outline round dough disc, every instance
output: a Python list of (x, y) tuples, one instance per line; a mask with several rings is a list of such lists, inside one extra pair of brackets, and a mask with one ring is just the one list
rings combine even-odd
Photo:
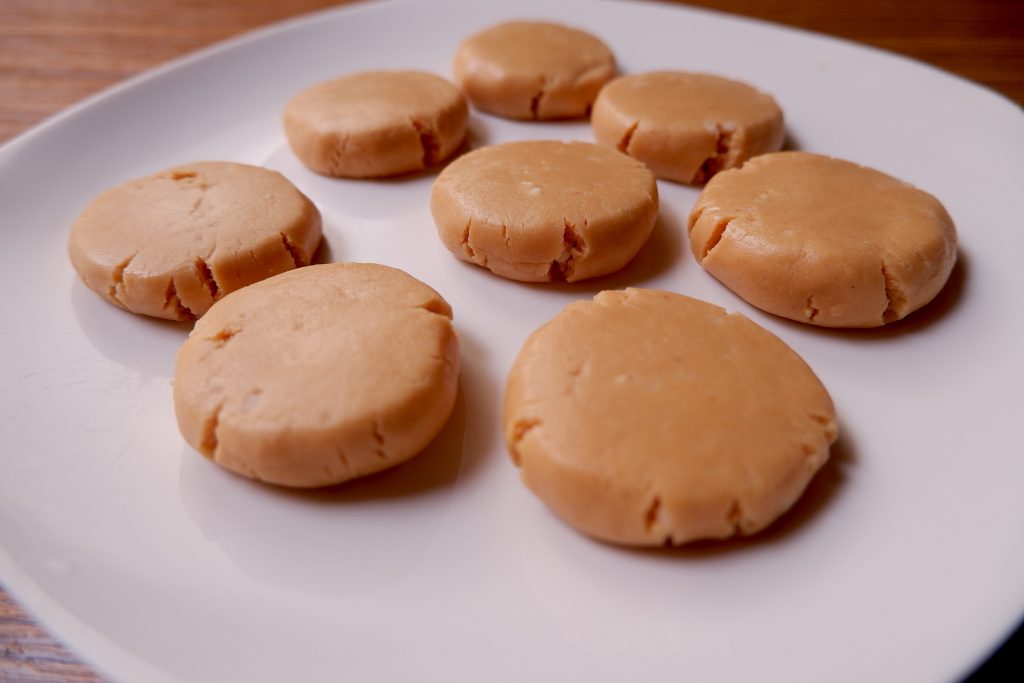
[(229, 292), (285, 271), (308, 265), (321, 240), (321, 216), (312, 202), (279, 173), (264, 168), (228, 162), (196, 162), (131, 181), (104, 192), (87, 206), (71, 228), (68, 248), (72, 265), (87, 286), (114, 304), (135, 313), (173, 320), (190, 320), (204, 314), (213, 303)]
[(285, 132), (293, 152), (311, 170), (327, 176), (357, 178), (393, 176), (422, 170), (447, 159), (461, 146), (466, 134), (468, 108), (462, 93), (450, 82), (433, 74), (415, 71), (385, 71), (358, 73), (315, 85), (299, 93), (286, 105), (283, 118)]
[(646, 163), (659, 177), (682, 183), (697, 184), (704, 183), (720, 170), (736, 167), (751, 157), (781, 149), (785, 135), (782, 111), (772, 97), (746, 84), (712, 75), (681, 72), (651, 72), (624, 76), (609, 83), (601, 92), (594, 106), (591, 122), (596, 139), (601, 143), (618, 149)]
[(757, 157), (740, 168), (717, 175), (703, 190), (689, 217), (690, 242), (693, 254), (705, 269), (742, 298), (765, 311), (798, 321), (826, 327), (874, 327), (898, 320), (930, 302), (946, 283), (956, 259), (957, 237), (952, 219), (937, 198), (889, 175), (850, 162), (803, 152), (786, 152)]
[(451, 307), (432, 289), (404, 272), (378, 264), (319, 264), (289, 272), (240, 290), (217, 303), (197, 324), (178, 354), (174, 380), (174, 401), (179, 427), (187, 443), (218, 464), (241, 475), (284, 486), (315, 487), (335, 484), (396, 465), (419, 453), (437, 435), (453, 410), (459, 371), (458, 339), (451, 325)]
[(478, 109), (508, 118), (526, 120), (540, 120), (585, 117), (600, 89), (616, 73), (613, 53), (601, 40), (583, 31), (554, 23), (516, 21), (493, 26), (465, 40), (458, 48), (453, 65), (455, 80)]
[(509, 279), (532, 282), (559, 280), (573, 282), (614, 272), (630, 261), (648, 239), (658, 214), (658, 196), (655, 176), (642, 164), (613, 150), (585, 142), (527, 141), (484, 147), (463, 156), (445, 168), (434, 183), (430, 205), (442, 242), (458, 258), (481, 266)]
[(583, 533), (606, 541), (634, 545), (680, 544), (694, 540), (757, 533), (793, 505), (828, 456), (829, 447), (837, 437), (835, 413), (828, 393), (804, 361), (780, 340), (747, 319), (704, 302), (668, 292), (628, 289), (602, 292), (592, 300), (575, 302), (529, 337), (515, 361), (505, 389), (504, 428), (508, 448), (526, 486), (562, 518)]

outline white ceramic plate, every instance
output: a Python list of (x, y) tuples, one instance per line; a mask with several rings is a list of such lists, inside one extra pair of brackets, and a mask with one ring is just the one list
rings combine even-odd
[[(123, 681), (626, 680), (942, 681), (962, 675), (1004, 636), (1024, 609), (1024, 461), (1017, 432), (1024, 378), (1024, 316), (1020, 313), (1024, 118), (1017, 107), (988, 91), (917, 63), (827, 38), (715, 14), (664, 6), (573, 1), (560, 3), (390, 2), (323, 13), (225, 44), (104, 93), (0, 149), (0, 282), (0, 417), (0, 579), (50, 628), (97, 667)], [(786, 112), (792, 145), (873, 165), (928, 190), (944, 200), (959, 227), (963, 256), (951, 282), (935, 303), (901, 324), (871, 332), (831, 332), (789, 323), (752, 309), (704, 273), (686, 252), (684, 222), (698, 191), (664, 182), (662, 219), (650, 244), (624, 273), (575, 286), (528, 286), (507, 281), (451, 258), (436, 238), (426, 202), (433, 175), (380, 182), (331, 181), (303, 170), (285, 145), (278, 118), (284, 102), (306, 85), (346, 72), (377, 67), (416, 67), (446, 74), (455, 45), (471, 31), (510, 16), (556, 18), (591, 30), (611, 44), (625, 73), (665, 67), (714, 72), (748, 81), (775, 94)], [(320, 205), (332, 259), (377, 261), (405, 269), (437, 288), (453, 306), (464, 344), (462, 392), (453, 420), (427, 454), (390, 473), (335, 490), (302, 494), (262, 487), (220, 471), (183, 444), (173, 418), (170, 378), (187, 327), (134, 317), (103, 302), (77, 281), (64, 252), (68, 226), (88, 199), (112, 184), (196, 158), (261, 163), (283, 171)], [(680, 291), (742, 312), (782, 337), (812, 365), (834, 395), (844, 434), (833, 459), (795, 510), (758, 540), (665, 552), (626, 551), (587, 540), (562, 524), (521, 486), (501, 444), (498, 418), (504, 375), (525, 336), (572, 300), (628, 284)], [(528, 138), (591, 138), (586, 123), (528, 124), (475, 115), (473, 145)]]

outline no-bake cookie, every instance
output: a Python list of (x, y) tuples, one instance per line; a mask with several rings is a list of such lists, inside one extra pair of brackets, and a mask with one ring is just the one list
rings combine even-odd
[(735, 167), (751, 157), (781, 149), (785, 134), (782, 111), (772, 97), (744, 83), (708, 74), (664, 71), (628, 75), (615, 79), (602, 90), (594, 106), (591, 121), (596, 139), (603, 144), (616, 148), (644, 162), (661, 178), (689, 184), (703, 184), (719, 171)]
[(835, 412), (828, 393), (806, 363), (783, 342), (744, 317), (681, 295), (649, 289), (600, 292), (593, 300), (574, 302), (528, 338), (509, 373), (504, 402), (504, 430), (508, 448), (526, 486), (568, 523), (588, 535), (611, 542), (634, 545), (682, 544), (691, 540), (757, 533), (792, 506), (826, 458), (837, 435)]
[(308, 168), (320, 174), (337, 177), (360, 178), (392, 176), (426, 169), (447, 159), (461, 146), (466, 134), (468, 108), (462, 93), (450, 82), (434, 74), (405, 70), (382, 70), (357, 73), (315, 85), (299, 93), (286, 106), (283, 118), (285, 132), (293, 152)]
[(493, 26), (465, 40), (458, 48), (453, 65), (454, 78), (473, 104), (481, 110), (511, 119), (532, 120), (574, 118), (587, 115), (601, 87), (615, 75), (615, 61), (612, 52), (600, 39), (582, 30), (547, 22), (514, 21)]
[(692, 253), (707, 271), (751, 304), (766, 311), (801, 322), (830, 327), (873, 327), (899, 320), (931, 301), (948, 279), (957, 257), (957, 234), (950, 215), (936, 197), (884, 173), (846, 161), (804, 152), (786, 152), (756, 157), (741, 168), (721, 173), (707, 184), (688, 217)]
[(532, 141), (507, 143), (478, 149), (454, 161), (437, 177), (432, 190), (431, 207), (441, 241), (458, 258), (484, 267), (505, 278), (535, 282), (562, 280), (572, 282), (618, 271), (637, 253), (648, 238), (658, 216), (658, 193), (654, 175), (642, 164), (614, 150), (584, 142)]
[(321, 216), (313, 203), (280, 174), (263, 168), (228, 162), (199, 162), (179, 166), (111, 188), (92, 201), (73, 224), (68, 246), (71, 262), (85, 284), (110, 302), (135, 313), (174, 320), (190, 320), (204, 314), (221, 296), (257, 281), (309, 263), (321, 240)]
[(315, 487), (335, 484), (396, 465), (419, 453), (443, 427), (453, 409), (459, 373), (459, 347), (448, 304), (431, 288), (400, 270), (380, 265), (347, 263), (311, 266), (274, 277), (224, 297), (199, 321), (178, 354), (174, 380), (174, 403), (180, 431), (190, 445), (225, 468), (245, 476), (284, 486)]

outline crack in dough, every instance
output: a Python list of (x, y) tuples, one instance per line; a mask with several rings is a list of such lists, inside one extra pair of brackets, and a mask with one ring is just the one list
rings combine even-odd
[(329, 147), (330, 151), (328, 156), (327, 163), (330, 175), (337, 176), (342, 175), (345, 164), (345, 159), (350, 138), (348, 134), (337, 134), (334, 138), (333, 142)]
[(706, 158), (696, 172), (690, 184), (702, 184), (707, 182), (715, 175), (729, 165), (730, 157), (734, 156), (732, 146), (735, 127), (729, 124), (715, 123), (716, 137), (714, 153)]
[(808, 321), (812, 322), (816, 320), (816, 318), (820, 312), (818, 308), (814, 306), (813, 299), (813, 295), (807, 298), (805, 305), (805, 315)]
[(439, 233), (447, 248), (458, 258), (488, 268), (502, 277), (528, 282), (575, 281), (612, 273), (629, 263), (649, 237), (657, 217), (658, 200), (654, 176), (645, 166), (611, 149), (588, 143), (551, 141), (514, 142), (477, 149), (457, 159), (441, 172), (431, 192), (431, 208)]
[[(108, 301), (131, 312), (171, 320), (196, 319), (226, 293), (283, 270), (281, 249), (289, 249), (303, 266), (308, 260), (302, 251), (315, 248), (321, 237), (321, 219), (314, 205), (282, 175), (264, 168), (227, 162), (198, 162), (125, 182), (95, 198), (74, 223), (68, 243), (72, 264), (87, 286)], [(251, 257), (256, 267), (241, 262)]]
[(563, 246), (562, 251), (558, 258), (552, 261), (549, 269), (548, 276), (551, 281), (570, 281), (574, 273), (576, 258), (585, 254), (587, 246), (585, 240), (576, 230), (576, 226), (567, 219), (563, 219)]
[(822, 427), (824, 436), (829, 443), (834, 442), (838, 436), (838, 425), (835, 419), (824, 415), (811, 413), (810, 419)]
[(882, 260), (881, 267), (881, 271), (883, 278), (886, 307), (882, 314), (882, 323), (890, 323), (903, 317), (905, 313), (907, 303), (907, 299), (898, 282), (889, 270), (886, 263)]
[(700, 261), (703, 261), (719, 244), (735, 217), (727, 217), (725, 218), (720, 218), (713, 228), (702, 250)]
[(688, 234), (692, 234), (693, 231), (697, 223), (701, 218), (707, 208), (706, 206), (697, 206), (691, 213), (688, 219), (688, 223), (687, 228)]
[(512, 460), (517, 467), (521, 465), (522, 458), (519, 448), (526, 435), (541, 425), (541, 420), (536, 418), (519, 418), (513, 425), (509, 439), (508, 446)]
[(660, 495), (655, 495), (648, 505), (644, 515), (644, 529), (646, 533), (651, 534), (654, 530), (656, 526), (660, 526), (660, 514), (662, 501)]
[(431, 126), (412, 117), (411, 124), (419, 136), (420, 145), (423, 151), (422, 164), (424, 168), (428, 168), (437, 162), (441, 146), (436, 132)]
[(165, 293), (164, 310), (168, 310), (173, 311), (179, 320), (194, 320), (196, 317), (192, 310), (182, 302), (177, 293), (177, 286), (173, 277), (168, 280), (168, 284)]
[[(300, 268), (308, 265), (308, 259), (301, 249), (290, 240), (285, 233), (281, 232), (281, 236), (283, 245), (285, 250), (290, 256), (294, 264), (295, 268)], [(255, 253), (253, 256), (255, 261)]]
[(461, 239), (461, 245), (464, 252), (470, 260), (475, 260), (475, 255), (474, 251), (470, 245), (470, 233), (472, 224), (472, 220), (471, 218), (467, 220)]
[(532, 120), (539, 120), (539, 108), (540, 102), (545, 93), (544, 86), (542, 85), (541, 89), (535, 93), (531, 99), (530, 108)]
[(241, 332), (241, 329), (228, 328), (224, 328), (211, 337), (207, 337), (208, 340), (215, 343), (219, 348), (224, 346), (232, 339)]
[(636, 120), (629, 126), (618, 143), (616, 148), (621, 152), (629, 154), (629, 146), (639, 125), (639, 120)]
[(341, 464), (345, 472), (351, 471), (350, 463), (346, 453), (343, 448), (339, 446), (335, 448), (335, 455), (337, 459)]
[(212, 300), (217, 300), (220, 289), (215, 277), (212, 272), (206, 260), (201, 257), (197, 257), (195, 261), (195, 270), (201, 282), (208, 292)]
[(380, 426), (379, 422), (374, 422), (372, 426), (372, 436), (374, 443), (374, 450), (376, 456), (382, 459), (387, 459), (387, 453), (385, 447), (385, 438)]
[(115, 302), (126, 308), (128, 307), (125, 300), (126, 290), (126, 286), (124, 280), (124, 273), (134, 259), (138, 256), (137, 252), (116, 265), (113, 270), (111, 276), (111, 283), (108, 288), (108, 297)]
[(220, 415), (225, 404), (219, 403), (213, 410), (203, 423), (202, 430), (202, 434), (198, 450), (205, 456), (210, 459), (216, 461), (217, 457), (217, 450), (219, 443), (219, 437), (218, 432), (220, 421)]

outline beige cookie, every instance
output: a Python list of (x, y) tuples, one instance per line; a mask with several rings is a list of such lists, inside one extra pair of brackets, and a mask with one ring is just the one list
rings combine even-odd
[(468, 108), (462, 93), (451, 83), (436, 75), (415, 71), (368, 71), (354, 74), (313, 86), (301, 92), (286, 105), (283, 118), (285, 132), (293, 152), (308, 168), (320, 174), (337, 177), (360, 178), (392, 176), (422, 170), (447, 159), (461, 146), (466, 134)]
[(314, 204), (280, 174), (263, 168), (228, 162), (199, 162), (176, 167), (117, 186), (94, 199), (72, 225), (68, 248), (72, 265), (88, 287), (118, 306), (136, 313), (174, 320), (189, 320), (202, 315), (223, 295), (260, 280), (291, 269), (308, 265), (321, 240), (321, 217)]
[(616, 73), (613, 53), (601, 40), (583, 31), (554, 23), (517, 21), (493, 26), (465, 40), (458, 48), (453, 65), (455, 80), (478, 109), (508, 118), (534, 120), (574, 118), (586, 116), (600, 89)]
[(825, 327), (875, 327), (903, 318), (932, 300), (948, 279), (956, 259), (957, 237), (953, 221), (941, 203), (930, 194), (878, 171), (841, 160), (803, 152), (786, 152), (757, 157), (740, 168), (717, 175), (704, 189), (688, 218), (692, 253), (705, 269), (746, 301), (772, 314)]
[(585, 142), (533, 141), (508, 143), (478, 149), (451, 163), (434, 182), (430, 205), (442, 242), (458, 258), (481, 266), (509, 279), (532, 282), (559, 280), (573, 282), (614, 272), (628, 263), (648, 239), (658, 214), (658, 194), (654, 175), (640, 163), (613, 150)]
[(601, 143), (618, 149), (644, 162), (661, 178), (689, 184), (704, 183), (720, 170), (736, 167), (751, 157), (781, 149), (785, 134), (782, 112), (772, 97), (744, 83), (706, 74), (665, 71), (623, 76), (608, 84), (601, 92), (594, 105), (591, 122), (596, 139)]
[(525, 484), (561, 518), (582, 532), (602, 540), (631, 545), (680, 544), (699, 539), (751, 534), (764, 528), (793, 505), (824, 461), (837, 435), (835, 412), (828, 393), (804, 361), (779, 339), (743, 317), (704, 302), (668, 292), (628, 289), (602, 292), (591, 301), (576, 301), (527, 339), (510, 372), (505, 392), (504, 429), (508, 448)]
[(381, 265), (351, 263), (318, 265), (286, 273), (236, 292), (216, 304), (198, 323), (178, 354), (174, 382), (174, 401), (179, 427), (187, 443), (228, 470), (266, 482), (293, 487), (319, 487), (338, 483), (397, 465), (421, 451), (443, 427), (453, 409), (459, 372), (458, 340), (451, 323), (451, 308), (434, 290), (404, 272)]

